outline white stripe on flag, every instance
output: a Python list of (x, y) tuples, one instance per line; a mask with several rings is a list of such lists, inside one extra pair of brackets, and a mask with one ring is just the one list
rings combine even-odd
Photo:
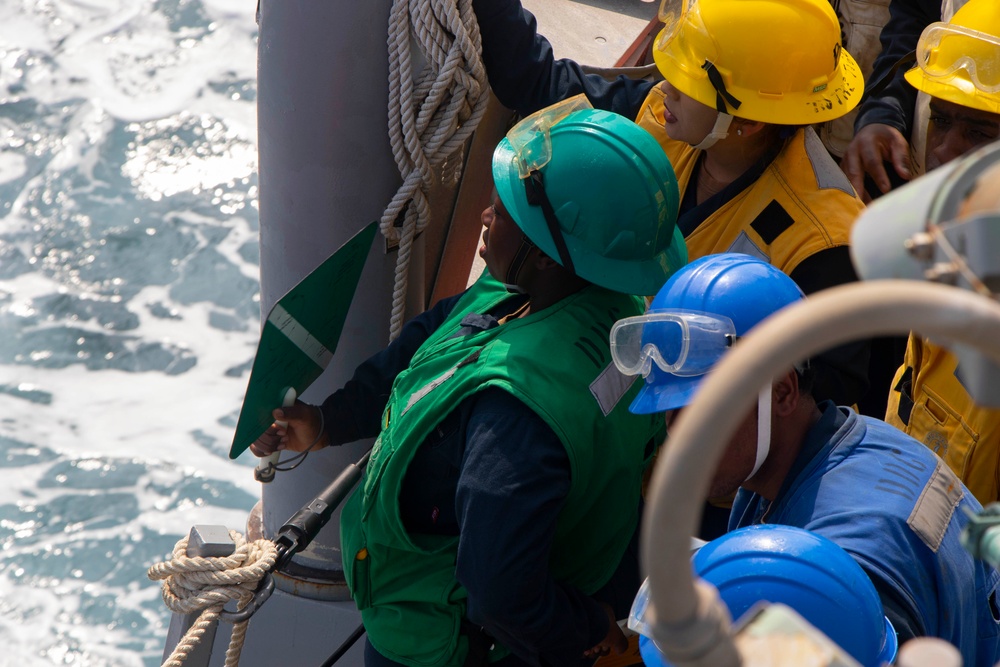
[(325, 369), (332, 358), (332, 353), (321, 343), (301, 324), (279, 304), (276, 304), (266, 319), (282, 333), (302, 352), (319, 367)]

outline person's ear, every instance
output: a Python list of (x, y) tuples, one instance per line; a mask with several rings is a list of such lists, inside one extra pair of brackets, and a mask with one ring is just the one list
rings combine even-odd
[(557, 267), (562, 267), (558, 263), (543, 252), (535, 248), (535, 255), (532, 259), (532, 263), (538, 271), (547, 271)]
[(766, 124), (761, 122), (755, 121), (743, 120), (741, 119), (736, 125), (734, 129), (738, 130), (738, 134), (743, 137), (753, 136), (763, 130), (766, 126)]
[(792, 370), (783, 376), (775, 380), (772, 386), (772, 409), (777, 416), (788, 416), (796, 410), (801, 395), (799, 390), (798, 377), (795, 371)]

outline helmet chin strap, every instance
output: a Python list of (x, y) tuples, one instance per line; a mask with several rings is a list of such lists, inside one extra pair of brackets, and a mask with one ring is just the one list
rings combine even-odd
[(769, 382), (759, 393), (757, 415), (757, 440), (756, 459), (753, 469), (744, 481), (751, 479), (759, 470), (769, 454), (771, 439), (771, 404), (772, 386)]
[(710, 133), (698, 144), (694, 146), (695, 149), (702, 150), (706, 150), (714, 145), (718, 141), (726, 138), (731, 124), (734, 117), (728, 113), (718, 112), (714, 125)]
[(536, 247), (532, 241), (527, 236), (522, 233), (522, 238), (520, 246), (512, 258), (503, 281), (503, 285), (508, 292), (516, 294), (526, 294), (526, 290), (517, 284), (518, 277), (527, 260), (529, 254), (532, 249)]

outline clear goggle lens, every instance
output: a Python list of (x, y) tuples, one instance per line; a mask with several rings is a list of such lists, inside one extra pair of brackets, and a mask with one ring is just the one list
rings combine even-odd
[(618, 369), (626, 375), (649, 375), (654, 363), (663, 371), (679, 376), (697, 376), (707, 373), (732, 345), (736, 338), (735, 326), (729, 318), (706, 313), (679, 310), (652, 312), (618, 321), (612, 328), (610, 338), (612, 358)]
[(670, 40), (672, 40), (677, 33), (685, 17), (689, 10), (696, 6), (698, 0), (662, 0), (658, 12), (658, 16), (664, 27), (660, 31), (656, 46), (662, 50)]
[(932, 78), (943, 78), (952, 76), (961, 70), (965, 70), (969, 79), (979, 91), (986, 93), (1000, 92), (1000, 38), (966, 28), (945, 23), (935, 23), (924, 30), (918, 42), (916, 57), (917, 63), (925, 75)]
[(647, 637), (651, 637), (651, 629), (648, 623), (647, 612), (649, 605), (649, 586), (648, 577), (643, 581), (632, 604), (627, 622), (627, 627), (631, 630)]
[(580, 110), (593, 108), (586, 96), (580, 94), (545, 108), (523, 119), (508, 131), (506, 137), (514, 151), (520, 178), (525, 179), (534, 171), (540, 170), (551, 160), (551, 128), (571, 113)]

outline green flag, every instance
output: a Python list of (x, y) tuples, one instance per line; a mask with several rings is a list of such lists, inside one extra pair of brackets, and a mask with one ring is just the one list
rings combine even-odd
[(324, 370), (334, 354), (354, 295), (377, 228), (377, 222), (372, 222), (349, 240), (329, 258), (294, 287), (273, 306), (264, 322), (247, 389), (229, 456), (233, 460), (246, 450), (273, 423), (271, 412), (280, 405), (289, 386), (300, 396)]

